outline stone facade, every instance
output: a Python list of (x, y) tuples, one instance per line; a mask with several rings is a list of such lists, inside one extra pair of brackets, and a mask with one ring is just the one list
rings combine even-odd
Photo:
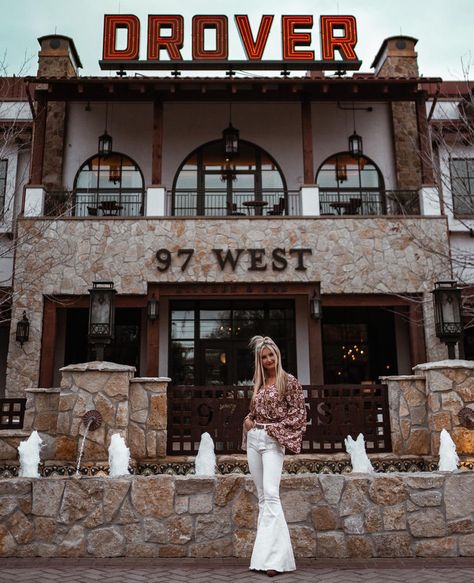
[[(11, 479), (0, 482), (0, 556), (87, 557), (249, 557), (253, 546), (258, 510), (255, 488), (250, 477), (230, 475), (211, 478), (159, 476), (153, 477), (54, 479)], [(453, 474), (319, 475), (284, 476), (281, 483), (281, 497), (296, 557), (337, 558), (474, 556), (474, 472), (457, 472)]]
[[(19, 235), (25, 242), (17, 250), (15, 277), (15, 302), (11, 320), (21, 319), (22, 311), (27, 308), (30, 321), (30, 341), (21, 349), (14, 340), (10, 342), (7, 378), (7, 391), (10, 396), (24, 395), (24, 389), (38, 385), (43, 319), (43, 297), (63, 294), (86, 295), (92, 281), (99, 279), (113, 281), (119, 294), (146, 295), (148, 283), (171, 282), (178, 286), (182, 283), (275, 282), (277, 277), (279, 283), (321, 282), (321, 294), (403, 294), (420, 293), (426, 296), (426, 311), (432, 310), (431, 295), (434, 280), (449, 278), (450, 270), (446, 261), (447, 235), (445, 219), (408, 217), (311, 218), (279, 217), (256, 219), (237, 218), (143, 219), (134, 217), (130, 219), (94, 220), (68, 219), (61, 220), (25, 219), (19, 221)], [(266, 254), (262, 262), (263, 270), (251, 270), (249, 253), (244, 251), (234, 271), (229, 265), (220, 270), (213, 248), (226, 250), (247, 249), (264, 249)], [(277, 248), (286, 249), (288, 264), (286, 270), (276, 272), (272, 269), (271, 252)], [(165, 272), (158, 272), (155, 254), (159, 248), (170, 249), (172, 260), (171, 267)], [(313, 254), (305, 257), (306, 270), (297, 270), (297, 257), (288, 255), (291, 248), (310, 248)], [(436, 341), (428, 343), (428, 360), (444, 358), (444, 347)], [(179, 248), (194, 249), (194, 256), (185, 270), (181, 270), (183, 260), (176, 257)], [(430, 240), (430, 248), (417, 243), (415, 232)]]
[(441, 429), (446, 429), (450, 434), (460, 455), (474, 455), (474, 432), (462, 426), (457, 414), (466, 406), (474, 410), (474, 361), (450, 360), (419, 365), (414, 368), (415, 375), (398, 377), (385, 377), (381, 380), (389, 385), (390, 418), (392, 437), (392, 451), (398, 455), (438, 455)]

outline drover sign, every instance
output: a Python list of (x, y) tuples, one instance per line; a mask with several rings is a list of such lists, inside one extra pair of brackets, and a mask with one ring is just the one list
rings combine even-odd
[[(197, 15), (192, 18), (190, 39), (192, 60), (183, 60), (182, 51), (186, 41), (184, 18), (180, 15), (148, 15), (146, 60), (140, 60), (140, 46), (141, 22), (136, 15), (108, 15), (104, 17), (103, 59), (99, 62), (102, 69), (195, 70), (233, 70), (242, 68), (268, 70), (274, 69), (357, 70), (362, 65), (355, 52), (357, 41), (356, 19), (352, 16), (320, 15), (320, 32), (321, 60), (315, 60), (315, 51), (311, 49), (313, 21), (313, 15), (282, 15), (281, 21), (282, 60), (262, 60), (274, 22), (274, 15), (262, 15), (257, 31), (253, 30), (247, 15), (234, 16), (236, 30), (241, 40), (247, 60), (229, 60), (229, 25), (227, 15)], [(118, 32), (124, 28), (126, 42), (118, 49)]]

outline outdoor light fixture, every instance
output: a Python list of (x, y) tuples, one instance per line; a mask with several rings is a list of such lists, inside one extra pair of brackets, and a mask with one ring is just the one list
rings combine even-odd
[(448, 346), (448, 354), (450, 359), (455, 358), (455, 346), (462, 337), (463, 332), (461, 302), (461, 289), (457, 288), (457, 281), (447, 280), (449, 281), (440, 281), (435, 283), (435, 288), (433, 291), (435, 318), (436, 336)]
[(321, 299), (317, 296), (315, 292), (309, 303), (310, 311), (310, 315), (312, 319), (317, 320), (321, 319), (322, 315)]
[(26, 311), (23, 311), (23, 315), (22, 319), (17, 322), (16, 333), (16, 341), (20, 343), (21, 348), (25, 342), (29, 340), (29, 330), (30, 326), (29, 321), (26, 315)]
[(239, 130), (233, 127), (231, 122), (229, 122), (229, 126), (223, 130), (224, 152), (227, 160), (238, 154), (239, 146)]
[(106, 157), (110, 155), (112, 151), (112, 137), (108, 134), (107, 130), (108, 116), (108, 103), (106, 103), (105, 122), (105, 128), (104, 133), (100, 136), (98, 140), (98, 152), (99, 156)]
[(147, 311), (148, 319), (152, 321), (159, 319), (159, 302), (155, 297), (153, 293), (152, 296), (148, 301), (147, 307)]
[(224, 129), (222, 135), (223, 137), (225, 158), (227, 162), (234, 156), (238, 154), (239, 148), (239, 130), (232, 126), (232, 103), (229, 106), (229, 123), (228, 127)]
[(356, 133), (355, 128), (353, 134), (349, 137), (348, 144), (349, 151), (354, 158), (360, 157), (363, 153), (363, 146), (362, 137)]
[(96, 357), (97, 360), (103, 360), (105, 346), (111, 342), (114, 337), (115, 319), (115, 309), (114, 300), (116, 291), (113, 282), (93, 282), (93, 287), (89, 290), (90, 296), (88, 337), (89, 343), (95, 345)]

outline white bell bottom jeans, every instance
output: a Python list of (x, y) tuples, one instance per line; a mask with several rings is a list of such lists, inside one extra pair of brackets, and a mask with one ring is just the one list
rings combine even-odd
[(258, 493), (259, 509), (257, 533), (251, 558), (250, 569), (266, 571), (267, 570), (275, 570), (281, 572), (292, 571), (296, 569), (292, 546), (288, 529), (281, 504), (279, 493), (279, 489), (284, 457), (284, 447), (279, 444), (277, 440), (267, 434), (266, 429), (251, 429), (247, 436), (247, 453), (249, 469)]

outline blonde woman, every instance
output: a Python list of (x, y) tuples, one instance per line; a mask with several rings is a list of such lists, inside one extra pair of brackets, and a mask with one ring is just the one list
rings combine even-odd
[(283, 572), (292, 571), (296, 569), (289, 532), (280, 502), (279, 489), (285, 451), (285, 447), (295, 453), (299, 453), (306, 422), (306, 414), (303, 391), (297, 379), (282, 369), (280, 350), (270, 337), (254, 336), (249, 343), (255, 354), (254, 390), (249, 413), (244, 420), (244, 441), (243, 446), (247, 448), (248, 466), (257, 490), (259, 505), (258, 527), (250, 565), (250, 570), (265, 571), (270, 578)]

